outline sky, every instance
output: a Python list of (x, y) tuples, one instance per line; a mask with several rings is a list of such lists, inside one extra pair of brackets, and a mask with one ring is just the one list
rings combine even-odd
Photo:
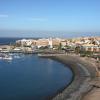
[(0, 37), (14, 37), (19, 36), (17, 37), (24, 36), (30, 37), (49, 36), (69, 36), (76, 35), (74, 36), (85, 34), (85, 35), (89, 34), (96, 35), (100, 35), (99, 33), (100, 31), (100, 0), (0, 0)]

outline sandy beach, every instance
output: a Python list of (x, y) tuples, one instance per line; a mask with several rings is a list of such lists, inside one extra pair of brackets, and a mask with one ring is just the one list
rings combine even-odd
[(85, 96), (83, 100), (100, 100), (100, 89), (96, 88), (95, 88)]

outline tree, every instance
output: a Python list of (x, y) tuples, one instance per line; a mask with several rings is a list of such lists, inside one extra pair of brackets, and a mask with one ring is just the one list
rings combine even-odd
[(77, 46), (75, 49), (75, 51), (78, 55), (79, 54), (81, 50), (80, 47), (81, 46)]
[(58, 50), (61, 50), (62, 48), (62, 44), (60, 43), (58, 47)]

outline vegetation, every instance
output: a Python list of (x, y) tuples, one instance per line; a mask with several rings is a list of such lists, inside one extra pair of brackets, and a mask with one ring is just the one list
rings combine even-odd
[(80, 56), (85, 57), (83, 56), (92, 57), (93, 56), (93, 52), (87, 51), (81, 51), (80, 54)]
[(60, 43), (58, 47), (58, 50), (62, 50), (62, 44)]
[(80, 47), (81, 46), (77, 46), (75, 49), (75, 53), (78, 54), (79, 54), (81, 50)]
[(41, 46), (39, 49), (41, 50), (48, 49), (50, 48), (47, 46)]

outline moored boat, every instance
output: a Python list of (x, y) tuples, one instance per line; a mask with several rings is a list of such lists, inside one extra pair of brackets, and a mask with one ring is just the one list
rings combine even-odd
[(7, 60), (11, 60), (14, 59), (10, 56), (6, 56), (1, 59)]
[(0, 54), (0, 59), (7, 60), (12, 60), (13, 59), (12, 56), (10, 56), (6, 54)]

